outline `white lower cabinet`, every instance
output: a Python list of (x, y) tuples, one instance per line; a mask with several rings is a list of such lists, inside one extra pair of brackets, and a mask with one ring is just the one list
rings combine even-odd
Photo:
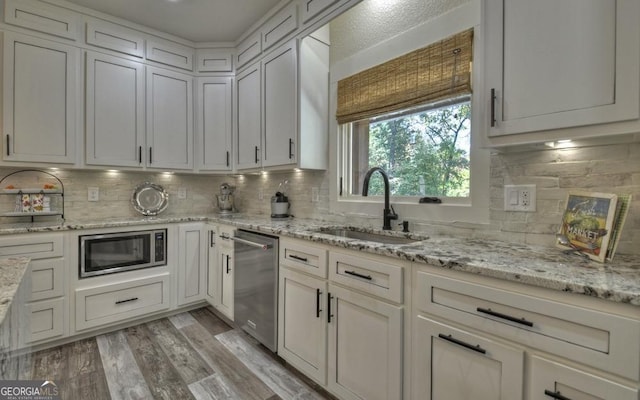
[(530, 381), (528, 387), (528, 400), (547, 400), (551, 399), (564, 400), (568, 399), (573, 400), (635, 400), (639, 398), (638, 388), (631, 388), (601, 377), (537, 356), (531, 356)]
[(278, 354), (296, 368), (315, 381), (322, 385), (326, 385), (327, 373), (327, 310), (326, 306), (327, 290), (326, 280), (310, 276), (280, 267), (279, 282)]
[(220, 301), (218, 296), (219, 292), (218, 287), (218, 274), (216, 238), (217, 236), (217, 225), (206, 225), (207, 235), (208, 240), (207, 245), (207, 284), (206, 297), (209, 303), (214, 307), (218, 305)]
[(178, 291), (177, 304), (180, 306), (204, 300), (207, 283), (206, 280), (206, 268), (207, 262), (206, 251), (207, 247), (206, 240), (207, 235), (201, 223), (181, 224), (178, 229), (179, 253), (178, 272), (177, 270)]
[(327, 308), (329, 325), (328, 354), (328, 389), (341, 399), (348, 400), (354, 399), (364, 400), (401, 399), (403, 395), (402, 385), (403, 367), (403, 307), (390, 304), (382, 301), (330, 283)]
[(27, 331), (20, 335), (20, 347), (25, 347), (59, 339), (65, 336), (67, 332), (66, 326), (67, 320), (65, 288), (65, 270), (66, 262), (64, 246), (64, 233), (46, 233), (44, 234), (27, 234), (3, 237), (0, 241), (0, 257), (9, 257), (22, 256), (31, 258), (31, 289), (25, 307), (30, 320)]
[(414, 346), (412, 372), (412, 399), (417, 400), (462, 400), (466, 399), (483, 400), (506, 399), (514, 400), (523, 399), (524, 359), (524, 351), (498, 343), (486, 337), (460, 329), (435, 321), (419, 314), (414, 320), (413, 334)]
[(75, 327), (77, 331), (114, 323), (137, 317), (142, 317), (151, 313), (170, 309), (170, 273), (166, 273), (139, 279), (134, 279), (120, 283), (77, 289), (75, 291)]
[(232, 238), (234, 234), (235, 228), (231, 226), (218, 226), (218, 239), (216, 244), (217, 262), (217, 275), (219, 298), (219, 302), (215, 308), (232, 321), (234, 318), (234, 246)]

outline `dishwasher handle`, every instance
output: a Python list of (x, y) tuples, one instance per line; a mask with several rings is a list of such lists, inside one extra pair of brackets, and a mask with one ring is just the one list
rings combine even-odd
[(237, 237), (231, 237), (232, 240), (239, 243), (258, 248), (262, 250), (267, 250), (272, 247), (274, 247), (270, 244), (268, 244), (258, 243), (244, 239)]

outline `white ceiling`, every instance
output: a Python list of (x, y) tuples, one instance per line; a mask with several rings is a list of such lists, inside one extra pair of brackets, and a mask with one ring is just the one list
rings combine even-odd
[(69, 2), (137, 23), (167, 33), (196, 42), (234, 42), (249, 28), (281, 0), (68, 0)]

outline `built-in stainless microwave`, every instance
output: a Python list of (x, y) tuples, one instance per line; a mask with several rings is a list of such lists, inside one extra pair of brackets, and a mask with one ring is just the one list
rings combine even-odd
[(81, 279), (101, 275), (151, 267), (166, 265), (167, 245), (167, 229), (159, 230), (135, 231), (92, 235), (83, 235), (79, 237), (79, 274)]

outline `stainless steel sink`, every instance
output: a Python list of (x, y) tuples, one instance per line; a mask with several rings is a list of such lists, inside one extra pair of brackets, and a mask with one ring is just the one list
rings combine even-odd
[(318, 233), (340, 237), (375, 242), (385, 244), (405, 244), (412, 243), (423, 240), (422, 238), (411, 238), (387, 235), (370, 232), (365, 232), (347, 228), (322, 228), (315, 231)]

